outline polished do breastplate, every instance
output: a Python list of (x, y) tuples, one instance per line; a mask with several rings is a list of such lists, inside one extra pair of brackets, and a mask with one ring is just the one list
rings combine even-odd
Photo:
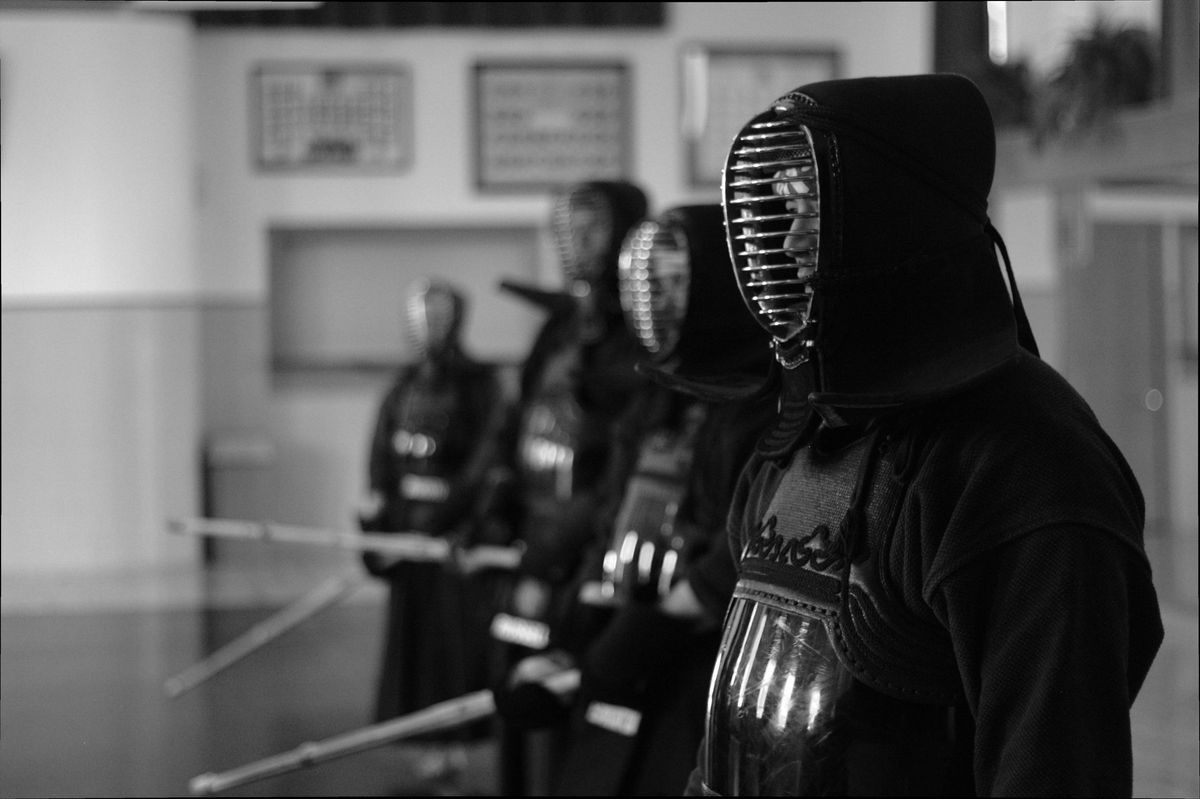
[(460, 468), (468, 450), (459, 392), (454, 384), (437, 385), (417, 376), (408, 385), (398, 398), (395, 428), (392, 433), (390, 452), (398, 476), (397, 495), (407, 502), (434, 503), (444, 502), (449, 494), (449, 478)]
[(904, 490), (884, 453), (868, 477), (865, 522), (869, 531), (859, 550), (849, 552), (842, 525), (870, 441), (861, 440), (827, 457), (802, 449), (778, 485), (759, 527), (744, 546), (738, 584), (725, 623), (724, 636), (710, 688), (707, 737), (702, 763), (705, 790), (714, 795), (762, 794), (766, 795), (939, 794), (963, 789), (958, 782), (962, 717), (956, 707), (958, 680), (948, 642), (941, 630), (925, 626), (903, 607), (879, 578), (877, 552), (892, 525)]
[(573, 489), (576, 457), (580, 442), (583, 413), (573, 391), (574, 372), (578, 369), (579, 352), (577, 345), (559, 349), (545, 364), (537, 391), (524, 409), (520, 423), (518, 450), (518, 462), (526, 501), (536, 508), (543, 505), (551, 507), (570, 499)]

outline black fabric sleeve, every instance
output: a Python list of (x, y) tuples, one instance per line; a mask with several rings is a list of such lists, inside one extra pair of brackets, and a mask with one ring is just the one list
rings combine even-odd
[(395, 398), (402, 389), (408, 375), (403, 371), (397, 378), (382, 400), (377, 415), (370, 446), (368, 465), (368, 483), (371, 490), (380, 492), (389, 501), (396, 484), (396, 477), (390, 468), (391, 460), (388, 456), (388, 450), (395, 427)]
[(493, 369), (472, 363), (464, 372), (462, 379), (462, 390), (469, 403), (471, 417), (461, 422), (471, 427), (473, 440), (470, 452), (462, 467), (450, 481), (450, 493), (443, 505), (444, 511), (436, 523), (436, 529), (445, 530), (462, 521), (478, 518), (481, 502), (484, 498), (484, 486), (489, 469), (500, 460), (501, 437), (507, 417), (507, 410), (497, 376)]
[(598, 506), (598, 495), (594, 492), (579, 492), (565, 505), (554, 519), (545, 521), (544, 525), (552, 525), (554, 529), (533, 530), (531, 522), (527, 522), (522, 536), (527, 548), (521, 562), (521, 572), (554, 585), (562, 584), (572, 578), (595, 535), (594, 516)]
[(930, 603), (950, 632), (968, 703), (976, 721), (975, 784), (980, 795), (1090, 795), (1129, 796), (1132, 789), (1130, 706), (1145, 672), (1141, 662), (1148, 647), (1151, 656), (1163, 634), (1147, 569), (1130, 549), (1109, 535), (1086, 527), (1059, 526), (1035, 532), (986, 552), (944, 581)]
[[(395, 429), (395, 415), (396, 395), (402, 390), (407, 373), (402, 372), (385, 395), (379, 407), (370, 445), (368, 460), (368, 485), (370, 490), (379, 494), (383, 501), (375, 515), (370, 518), (359, 517), (359, 526), (365, 532), (381, 532), (389, 530), (389, 519), (395, 511), (396, 498), (395, 493), (398, 476), (394, 473), (393, 462), (390, 456), (391, 438)], [(362, 552), (359, 558), (367, 572), (375, 577), (386, 578), (389, 560), (377, 552)]]
[(701, 526), (711, 531), (705, 551), (689, 565), (688, 578), (694, 592), (710, 617), (718, 621), (722, 619), (737, 582), (737, 562), (734, 550), (729, 544), (728, 529), (731, 507), (740, 502), (738, 491), (743, 471), (751, 457), (755, 443), (774, 415), (774, 403), (762, 401), (718, 405), (712, 409), (698, 445), (697, 460), (704, 464), (699, 471), (701, 479), (693, 485), (685, 507)]
[(652, 606), (634, 602), (620, 608), (611, 620), (589, 645), (582, 662), (584, 683), (593, 697), (630, 706), (637, 706), (639, 690), (648, 676), (670, 668), (673, 660), (685, 646), (692, 633), (691, 621), (674, 619), (661, 614)]
[(708, 617), (719, 622), (723, 617), (737, 582), (737, 568), (730, 548), (725, 545), (723, 526), (720, 539), (700, 557), (690, 565), (687, 579), (697, 599), (703, 607)]

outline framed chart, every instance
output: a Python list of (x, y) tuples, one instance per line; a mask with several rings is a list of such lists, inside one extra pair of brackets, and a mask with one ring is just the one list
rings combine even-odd
[(410, 167), (413, 155), (411, 75), (406, 67), (394, 65), (343, 65), (276, 63), (257, 66), (252, 75), (252, 114), (255, 121), (255, 154), (258, 167), (263, 170), (288, 170), (350, 168), (394, 171)]
[(768, 104), (802, 84), (838, 77), (840, 56), (836, 50), (798, 50), (788, 47), (737, 48), (694, 44), (684, 47), (682, 59), (682, 81), (683, 91), (681, 121), (688, 183), (694, 188), (718, 187), (723, 165), (733, 138), (747, 121), (767, 108)]
[(591, 179), (619, 179), (627, 175), (629, 167), (630, 104), (627, 68), (623, 63), (555, 62), (481, 62), (474, 66), (475, 150), (475, 179), (477, 188), (484, 191), (543, 190), (554, 185)]

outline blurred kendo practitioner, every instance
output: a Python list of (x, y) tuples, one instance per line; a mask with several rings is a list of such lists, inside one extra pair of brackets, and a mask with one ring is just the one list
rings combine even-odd
[[(380, 407), (371, 445), (369, 465), (370, 502), (360, 517), (360, 526), (366, 532), (416, 532), (451, 538), (456, 545), (488, 542), (488, 508), (482, 506), (486, 478), (494, 460), (505, 413), (501, 388), (493, 369), (472, 360), (461, 350), (460, 336), (466, 312), (465, 298), (447, 283), (422, 279), (411, 285), (405, 305), (405, 325), (414, 351), (414, 361), (401, 369)], [(484, 578), (468, 579), (438, 563), (405, 561), (394, 556), (366, 552), (362, 558), (367, 571), (390, 584), (385, 647), (375, 716), (379, 722), (487, 686), (486, 652), (487, 628), (494, 603), (486, 594), (495, 584)], [(434, 772), (449, 766), (446, 755), (453, 755), (461, 766), (461, 750), (456, 747), (429, 753), (422, 767)]]
[[(688, 791), (693, 794), (1130, 795), (1131, 788), (1130, 708), (1162, 639), (1162, 625), (1142, 540), (1145, 503), (1128, 465), (1080, 396), (1038, 356), (1001, 239), (985, 213), (996, 153), (988, 106), (972, 83), (954, 74), (828, 81), (800, 87), (751, 120), (735, 138), (724, 170), (723, 201), (736, 277), (748, 307), (773, 338), (780, 417), (758, 445), (740, 480), (729, 519), (740, 570), (711, 687), (705, 743)], [(1004, 252), (1012, 300), (994, 254)]]
[[(705, 699), (720, 636), (719, 625), (737, 579), (724, 525), (736, 479), (756, 439), (774, 416), (776, 398), (724, 403), (682, 393), (646, 378), (618, 424), (606, 478), (605, 502), (593, 519), (594, 555), (582, 571), (581, 608), (552, 636), (557, 658), (582, 667), (582, 687), (574, 702), (569, 751), (561, 763), (553, 793), (560, 795), (679, 795), (685, 787), (703, 731)], [(645, 349), (640, 366), (668, 383), (704, 389), (718, 376), (727, 381), (739, 374), (758, 385), (771, 365), (767, 336), (746, 311), (736, 289), (725, 243), (721, 207), (713, 205), (677, 207), (636, 227), (627, 238), (620, 259), (621, 298), (627, 321)], [(518, 665), (518, 676), (552, 670), (534, 657)]]
[[(505, 282), (501, 286), (543, 307), (548, 315), (521, 370), (519, 397), (510, 428), (515, 483), (508, 519), (525, 551), (507, 613), (498, 614), (492, 628), (496, 640), (511, 646), (496, 677), (503, 680), (512, 661), (548, 646), (550, 620), (562, 604), (565, 589), (591, 537), (591, 518), (602, 499), (596, 491), (606, 467), (613, 424), (628, 403), (639, 380), (633, 368), (642, 350), (624, 323), (618, 292), (617, 263), (622, 241), (630, 228), (646, 216), (647, 200), (641, 189), (631, 183), (596, 181), (568, 186), (554, 194), (550, 224), (566, 282), (566, 292), (548, 292)], [(505, 735), (501, 760), (505, 763), (504, 793), (524, 791), (522, 735)]]

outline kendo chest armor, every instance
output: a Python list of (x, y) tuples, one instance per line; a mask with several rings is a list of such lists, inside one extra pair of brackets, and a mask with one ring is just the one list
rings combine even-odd
[(406, 503), (442, 503), (448, 498), (450, 491), (449, 480), (461, 467), (470, 450), (472, 425), (464, 423), (466, 409), (462, 396), (462, 388), (456, 381), (431, 381), (418, 376), (410, 380), (398, 396), (395, 428), (392, 433), (389, 451), (397, 477), (396, 496)]
[(609, 547), (604, 556), (602, 589), (605, 594), (619, 600), (630, 600), (636, 595), (666, 597), (692, 543), (676, 524), (676, 518), (685, 494), (694, 456), (697, 434), (706, 414), (705, 405), (693, 404), (686, 409), (681, 430), (659, 429), (644, 437), (633, 474), (627, 483), (626, 490), (616, 518)]
[(524, 498), (534, 511), (552, 512), (552, 508), (569, 499), (573, 490), (576, 458), (580, 442), (583, 413), (573, 391), (573, 377), (579, 368), (580, 350), (577, 344), (561, 348), (549, 358), (544, 366), (537, 390), (523, 412), (520, 424), (518, 461)]
[(955, 707), (962, 693), (948, 636), (936, 625), (903, 607), (894, 586), (881, 578), (880, 562), (891, 542), (904, 488), (885, 449), (865, 477), (861, 541), (849, 545), (843, 523), (872, 441), (864, 438), (826, 457), (802, 448), (781, 479), (759, 525), (744, 545), (737, 587), (726, 618), (720, 653), (710, 688), (706, 750), (703, 761), (704, 790), (715, 795), (760, 794), (814, 795), (879, 794), (936, 795), (961, 791), (963, 719)]

